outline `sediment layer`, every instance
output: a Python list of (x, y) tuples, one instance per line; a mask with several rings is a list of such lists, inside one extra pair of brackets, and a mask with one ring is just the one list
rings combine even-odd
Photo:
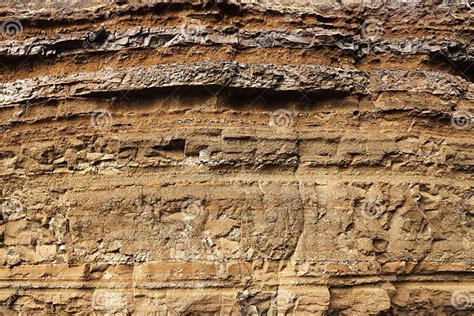
[[(287, 3), (203, 2), (73, 2), (19, 3), (5, 0), (1, 7), (0, 76), (0, 312), (6, 314), (270, 315), (386, 315), (399, 314), (468, 315), (474, 311), (474, 145), (472, 135), (474, 111), (472, 9), (460, 3), (446, 5), (435, 3), (366, 5), (332, 1)], [(18, 26), (8, 33), (4, 23)]]

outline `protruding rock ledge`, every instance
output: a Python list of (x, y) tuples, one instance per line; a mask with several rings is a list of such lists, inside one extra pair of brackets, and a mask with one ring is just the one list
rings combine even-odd
[(102, 28), (95, 32), (78, 34), (62, 35), (51, 38), (30, 38), (21, 44), (16, 41), (8, 41), (0, 44), (0, 56), (9, 57), (32, 56), (49, 56), (79, 53), (106, 52), (111, 52), (123, 49), (147, 49), (180, 45), (182, 46), (199, 45), (211, 46), (218, 45), (230, 45), (237, 48), (294, 48), (298, 49), (311, 48), (315, 49), (325, 47), (332, 48), (342, 51), (353, 53), (355, 57), (361, 57), (365, 55), (386, 53), (403, 55), (414, 54), (431, 54), (442, 53), (447, 59), (458, 62), (469, 62), (474, 61), (474, 46), (459, 41), (415, 39), (395, 40), (369, 40), (335, 31), (315, 30), (296, 30), (292, 31), (280, 30), (262, 31), (236, 30), (232, 32), (207, 29), (203, 28), (192, 32), (184, 28), (180, 29), (148, 29), (138, 28), (125, 31), (112, 31)]
[(314, 65), (301, 65), (296, 67), (291, 65), (241, 64), (234, 62), (201, 62), (192, 64), (171, 64), (159, 65), (148, 68), (134, 68), (112, 69), (96, 72), (57, 76), (50, 76), (21, 80), (11, 83), (0, 84), (0, 100), (4, 106), (29, 101), (47, 99), (56, 99), (104, 94), (108, 95), (123, 91), (186, 86), (218, 86), (243, 89), (260, 89), (278, 91), (299, 91), (308, 92), (331, 91), (349, 94), (367, 95), (383, 92), (404, 92), (424, 93), (461, 99), (472, 99), (474, 85), (458, 77), (441, 73), (409, 71), (364, 71), (336, 68)]

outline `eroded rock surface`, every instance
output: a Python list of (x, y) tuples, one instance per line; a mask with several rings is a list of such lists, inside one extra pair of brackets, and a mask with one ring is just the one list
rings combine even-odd
[(134, 1), (34, 1), (6, 0), (0, 3), (1, 30), (0, 53), (0, 310), (2, 314), (275, 315), (471, 315), (474, 311), (474, 157), (473, 12), (467, 1)]

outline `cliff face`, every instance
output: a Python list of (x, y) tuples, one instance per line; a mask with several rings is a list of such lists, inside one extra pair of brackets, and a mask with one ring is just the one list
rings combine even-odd
[(5, 315), (49, 313), (195, 315), (358, 315), (379, 314), (470, 315), (474, 310), (474, 162), (473, 13), (468, 4), (451, 1), (369, 1), (228, 2), (34, 1), (0, 2), (1, 31), (0, 54), (0, 309)]

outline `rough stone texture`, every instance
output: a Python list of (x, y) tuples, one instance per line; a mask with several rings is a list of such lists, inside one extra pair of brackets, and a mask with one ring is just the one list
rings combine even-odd
[(461, 1), (411, 1), (224, 1), (36, 1), (6, 0), (0, 3), (0, 134), (0, 312), (4, 314), (195, 315), (468, 315), (474, 314), (474, 109), (472, 8)]

